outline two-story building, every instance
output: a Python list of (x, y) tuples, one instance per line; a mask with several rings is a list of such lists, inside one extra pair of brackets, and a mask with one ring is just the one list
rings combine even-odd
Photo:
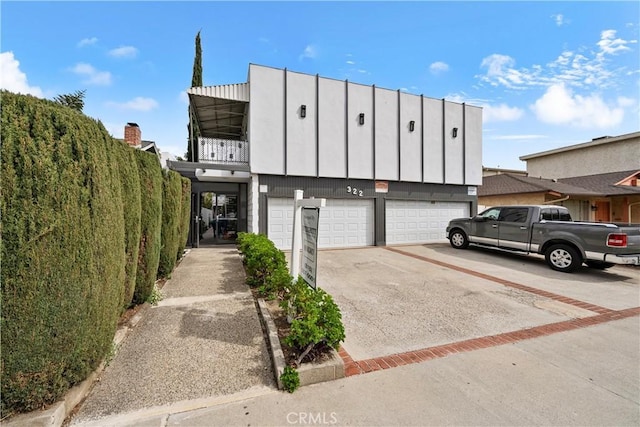
[[(235, 84), (190, 88), (188, 92), (191, 112), (201, 135), (192, 146), (195, 162), (170, 162), (171, 168), (192, 179), (194, 213), (200, 211), (200, 193), (212, 192), (234, 202), (235, 212), (233, 219), (237, 230), (267, 234), (280, 249), (291, 249), (294, 189), (302, 189), (305, 197), (327, 198), (327, 203), (320, 213), (319, 246), (326, 248), (432, 242), (444, 239), (446, 223), (452, 218), (471, 215), (477, 211), (477, 186), (482, 184), (482, 111), (479, 107), (387, 89), (263, 66), (250, 64), (247, 82)], [(199, 245), (192, 233), (192, 246)]]

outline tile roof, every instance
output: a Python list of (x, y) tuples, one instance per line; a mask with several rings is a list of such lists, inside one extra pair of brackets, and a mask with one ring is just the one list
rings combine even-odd
[(640, 194), (640, 187), (620, 186), (613, 185), (639, 171), (625, 171), (620, 172), (585, 176), (555, 180), (529, 177), (514, 175), (508, 173), (483, 177), (483, 183), (478, 190), (478, 195), (482, 196), (548, 192), (554, 192), (566, 195), (591, 196), (602, 196), (632, 194)]
[(562, 179), (560, 181), (573, 185), (578, 185), (604, 196), (617, 195), (640, 194), (640, 187), (636, 187), (621, 185), (614, 185), (618, 182), (635, 174), (640, 175), (640, 171), (636, 170), (631, 170), (629, 171), (625, 171), (609, 173)]

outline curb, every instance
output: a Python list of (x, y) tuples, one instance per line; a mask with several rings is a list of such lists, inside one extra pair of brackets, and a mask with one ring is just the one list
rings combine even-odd
[(276, 377), (277, 385), (278, 389), (282, 390), (284, 388), (280, 377), (284, 371), (286, 365), (283, 352), (280, 343), (275, 324), (266, 306), (264, 299), (258, 298), (256, 302), (261, 323), (267, 336), (267, 342), (271, 357), (274, 373)]
[[(320, 363), (311, 363), (303, 364), (297, 369), (300, 381), (300, 386), (304, 386), (322, 382), (330, 381), (345, 377), (345, 369), (344, 362), (336, 350), (331, 349), (330, 360)], [(272, 360), (273, 368), (277, 383), (278, 389), (283, 390), (283, 385), (280, 377), (284, 370), (286, 364), (275, 324), (263, 298), (257, 298), (256, 303), (261, 323), (268, 339), (267, 341)]]

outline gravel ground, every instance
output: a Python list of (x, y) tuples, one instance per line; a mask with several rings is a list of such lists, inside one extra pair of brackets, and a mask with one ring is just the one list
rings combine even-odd
[(192, 250), (178, 267), (163, 289), (164, 299), (157, 307), (147, 307), (142, 314), (142, 319), (126, 339), (94, 388), (71, 421), (71, 425), (78, 425), (110, 415), (193, 399), (227, 395), (259, 386), (275, 387), (274, 376), (254, 301), (248, 288), (244, 283), (244, 274), (239, 255), (235, 250), (213, 248)]

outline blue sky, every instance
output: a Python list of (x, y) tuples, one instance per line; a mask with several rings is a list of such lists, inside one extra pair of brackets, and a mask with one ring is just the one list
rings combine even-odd
[(182, 156), (186, 150), (187, 99), (185, 91), (191, 83), (195, 34), (201, 29), (204, 85), (246, 82), (249, 62), (327, 77), (483, 106), (483, 166), (524, 169), (520, 156), (587, 141), (603, 135), (617, 135), (640, 131), (640, 3), (636, 1), (612, 2), (486, 2), (482, 1), (418, 2), (221, 2), (180, 2), (158, 1), (128, 2), (2, 2), (0, 43), (1, 87), (46, 98), (86, 89), (84, 114), (101, 120), (114, 137), (122, 137), (126, 122), (139, 123), (143, 139), (154, 140), (161, 150)]

